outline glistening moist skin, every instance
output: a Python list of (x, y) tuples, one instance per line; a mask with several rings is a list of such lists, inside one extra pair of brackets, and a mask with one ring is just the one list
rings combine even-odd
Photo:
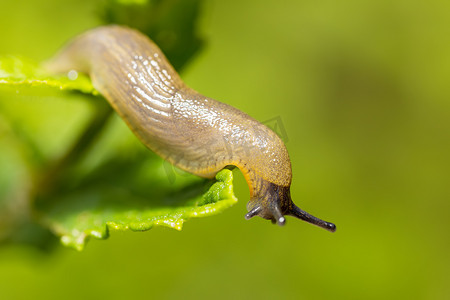
[(48, 70), (55, 73), (68, 72), (72, 70), (89, 74), (95, 88), (103, 95), (141, 141), (150, 149), (179, 168), (196, 175), (207, 178), (213, 178), (217, 172), (229, 165), (237, 166), (243, 173), (249, 186), (251, 198), (247, 206), (248, 210), (247, 219), (257, 215), (283, 225), (285, 221), (284, 215), (292, 215), (333, 232), (337, 229), (334, 224), (319, 219), (303, 211), (292, 202), (290, 195), (290, 189), (292, 174), (290, 159), (284, 143), (274, 132), (246, 114), (233, 107), (202, 95), (186, 86), (159, 48), (146, 36), (136, 30), (119, 26), (106, 26), (91, 30), (77, 37), (45, 65)]

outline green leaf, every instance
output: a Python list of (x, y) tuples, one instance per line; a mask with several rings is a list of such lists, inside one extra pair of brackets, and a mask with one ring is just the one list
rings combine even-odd
[[(200, 181), (193, 182), (189, 184), (176, 187), (170, 193), (164, 192), (170, 184), (169, 182), (151, 185), (150, 189), (156, 191), (146, 197), (137, 194), (112, 184), (83, 189), (76, 188), (76, 192), (66, 195), (60, 195), (53, 201), (40, 206), (37, 211), (41, 214), (43, 220), (55, 234), (61, 237), (61, 243), (79, 250), (83, 249), (88, 238), (107, 239), (111, 229), (116, 230), (146, 231), (155, 226), (164, 226), (181, 231), (184, 222), (191, 218), (210, 216), (218, 213), (236, 203), (238, 199), (234, 196), (232, 183), (233, 177), (231, 170), (224, 169), (216, 175), (216, 180), (212, 185), (208, 182)], [(209, 188), (204, 187), (205, 183)]]
[[(58, 236), (63, 244), (81, 251), (90, 237), (106, 240), (111, 229), (120, 230), (145, 231), (154, 226), (164, 226), (180, 230), (184, 222), (191, 218), (209, 216), (220, 212), (234, 204), (237, 200), (233, 193), (232, 174), (230, 170), (224, 170), (217, 174), (216, 182), (206, 181), (192, 175), (176, 176), (180, 173), (168, 164), (164, 164), (160, 158), (143, 148), (120, 120), (121, 128), (113, 128), (114, 135), (111, 140), (105, 142), (100, 151), (90, 151), (91, 157), (109, 157), (96, 165), (85, 163), (81, 154), (88, 149), (84, 145), (87, 138), (80, 138), (81, 144), (75, 146), (75, 151), (69, 165), (63, 164), (64, 169), (55, 174), (50, 170), (52, 177), (51, 191), (40, 192), (45, 188), (39, 180), (45, 173), (38, 176), (36, 191), (37, 198), (31, 208), (38, 222)], [(28, 60), (9, 56), (0, 58), (0, 84), (18, 89), (28, 89), (35, 86), (55, 88), (65, 91), (75, 91), (96, 94), (88, 78), (70, 81), (67, 77), (54, 77), (46, 75), (36, 64)], [(9, 228), (13, 225), (17, 227), (8, 234), (8, 241), (30, 243), (45, 247), (44, 239), (39, 238), (34, 240), (30, 238), (46, 235), (28, 234), (30, 228), (45, 233), (34, 225), (29, 227), (30, 220), (21, 220), (17, 218), (0, 227)], [(124, 140), (118, 139), (117, 134), (134, 142), (128, 143)], [(87, 132), (96, 126), (89, 124)], [(124, 158), (119, 154), (124, 152), (129, 154)], [(9, 178), (1, 175), (4, 182)], [(28, 143), (27, 139), (21, 139), (23, 143)], [(95, 115), (93, 120), (98, 120), (99, 116)], [(110, 150), (123, 148), (116, 152)]]
[[(84, 248), (86, 241), (91, 237), (106, 239), (111, 229), (120, 230), (145, 231), (154, 226), (164, 226), (180, 230), (184, 222), (191, 218), (209, 216), (220, 212), (234, 204), (237, 200), (233, 193), (232, 171), (224, 170), (217, 174), (216, 182), (206, 181), (192, 175), (176, 176), (180, 172), (163, 164), (161, 159), (144, 148), (121, 122), (121, 128), (112, 129), (114, 134), (101, 151), (90, 155), (109, 158), (94, 166), (83, 164), (83, 157), (79, 156), (85, 149), (85, 138), (80, 138), (81, 144), (75, 146), (75, 158), (70, 158), (71, 164), (63, 163), (63, 169), (52, 175), (51, 192), (46, 194), (39, 191), (46, 188), (40, 183), (35, 189), (38, 197), (31, 208), (36, 216), (36, 220), (57, 235), (64, 245), (80, 250)], [(37, 86), (55, 88), (65, 91), (78, 91), (95, 93), (89, 81), (70, 80), (64, 77), (50, 77), (45, 75), (37, 65), (29, 61), (13, 57), (1, 58), (1, 84), (22, 88)], [(17, 233), (9, 236), (9, 240), (18, 240), (18, 236), (23, 230), (17, 227)], [(118, 134), (132, 140), (129, 145), (123, 140), (118, 139)], [(87, 132), (96, 126), (89, 124)], [(128, 153), (129, 156), (121, 157), (120, 153)], [(14, 220), (18, 224), (22, 224), (21, 220)], [(123, 148), (116, 152), (110, 150)], [(100, 119), (96, 114), (94, 120)]]
[[(182, 173), (143, 147), (122, 122), (110, 121), (111, 110), (102, 99), (87, 76), (72, 71), (64, 75), (47, 74), (40, 64), (24, 58), (9, 56), (0, 56), (0, 85), (6, 93), (0, 93), (0, 138), (3, 138), (0, 153), (21, 153), (20, 159), (12, 160), (7, 156), (0, 156), (0, 165), (21, 171), (20, 165), (28, 166), (20, 173), (15, 174), (7, 169), (0, 173), (0, 184), (5, 187), (0, 192), (0, 209), (4, 208), (0, 217), (0, 240), (37, 245), (44, 250), (51, 244), (50, 230), (66, 245), (82, 251), (89, 237), (106, 239), (110, 230), (145, 231), (154, 226), (164, 226), (180, 230), (185, 221), (191, 218), (213, 215), (234, 204), (237, 200), (233, 193), (232, 172), (226, 169), (218, 173), (215, 181), (205, 180), (186, 173)], [(123, 24), (138, 29), (152, 38), (160, 47), (177, 70), (181, 69), (201, 47), (204, 42), (197, 36), (195, 28), (202, 0), (108, 0), (100, 12), (103, 23)], [(58, 135), (63, 124), (52, 124), (49, 136), (37, 130), (35, 120), (42, 124), (42, 118), (49, 124), (50, 116), (41, 115), (54, 110), (43, 109), (37, 112), (32, 105), (57, 93), (63, 91), (58, 97), (67, 105), (70, 101), (68, 92), (80, 92), (99, 101), (86, 101), (94, 104), (88, 110), (80, 107), (74, 115), (82, 116), (81, 120), (91, 119), (80, 133), (79, 126), (67, 128), (73, 130), (68, 134)], [(57, 149), (52, 149), (48, 140), (56, 138)], [(25, 100), (22, 104), (16, 103), (19, 95)], [(86, 118), (86, 111), (91, 111), (90, 118)], [(64, 125), (71, 124), (64, 116)], [(34, 96), (43, 96), (39, 100)]]
[(99, 93), (94, 88), (90, 80), (86, 75), (72, 71), (65, 75), (50, 75), (38, 64), (28, 59), (12, 56), (0, 56), (0, 85), (19, 88), (22, 86), (39, 86), (55, 88), (68, 91), (78, 91), (87, 94), (98, 95)]

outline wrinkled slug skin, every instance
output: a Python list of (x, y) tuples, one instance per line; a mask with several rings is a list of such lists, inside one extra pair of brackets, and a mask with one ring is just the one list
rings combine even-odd
[(91, 30), (77, 37), (52, 59), (47, 62), (46, 67), (53, 72), (66, 72), (73, 70), (89, 74), (95, 88), (103, 95), (141, 141), (149, 148), (179, 168), (201, 177), (212, 178), (219, 171), (228, 165), (235, 165), (242, 171), (250, 187), (251, 199), (248, 206), (249, 210), (260, 207), (255, 215), (278, 221), (279, 213), (290, 213), (293, 204), (290, 199), (289, 188), (291, 181), (291, 165), (288, 153), (284, 144), (274, 132), (246, 114), (228, 105), (202, 95), (186, 86), (159, 48), (146, 36), (135, 30), (119, 26), (106, 26)]

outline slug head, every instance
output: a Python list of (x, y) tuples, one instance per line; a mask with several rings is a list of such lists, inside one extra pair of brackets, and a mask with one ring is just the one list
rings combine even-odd
[(251, 199), (247, 205), (248, 212), (244, 218), (249, 219), (255, 216), (259, 216), (265, 219), (270, 219), (272, 223), (276, 223), (282, 227), (285, 223), (285, 215), (290, 215), (320, 227), (334, 233), (336, 230), (335, 224), (322, 220), (304, 211), (298, 207), (292, 202), (290, 194), (290, 187), (280, 186), (270, 182), (262, 180), (259, 190)]

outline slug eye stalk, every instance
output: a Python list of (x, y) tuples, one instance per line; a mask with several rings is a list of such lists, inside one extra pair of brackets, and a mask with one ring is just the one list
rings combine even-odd
[[(315, 225), (331, 232), (336, 232), (336, 225), (333, 223), (325, 221), (314, 216), (301, 209), (293, 204), (292, 209), (284, 215), (290, 215), (307, 222), (311, 224)], [(284, 226), (286, 221), (285, 218), (278, 207), (275, 207), (271, 212), (273, 216), (271, 220), (280, 226)], [(244, 217), (248, 220), (260, 214), (263, 210), (261, 206), (256, 206), (247, 213)]]
[(305, 221), (311, 224), (318, 226), (331, 232), (335, 232), (336, 230), (336, 225), (333, 223), (325, 221), (314, 216), (301, 209), (295, 205), (294, 204), (292, 210), (287, 213), (297, 218)]
[(265, 180), (261, 180), (259, 186), (258, 184), (259, 189), (249, 202), (247, 206), (249, 212), (244, 216), (247, 220), (257, 216), (270, 220), (280, 226), (285, 225), (286, 221), (285, 215), (290, 215), (307, 222), (332, 232), (336, 232), (336, 225), (318, 218), (301, 209), (293, 203), (290, 193), (290, 187), (277, 185)]

